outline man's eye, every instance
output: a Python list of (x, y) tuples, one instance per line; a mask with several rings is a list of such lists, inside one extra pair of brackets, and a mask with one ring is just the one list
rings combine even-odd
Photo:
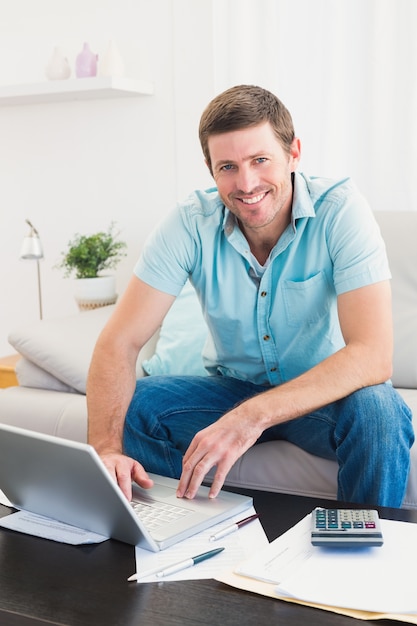
[(258, 157), (256, 160), (257, 163), (263, 163), (267, 161), (267, 158), (265, 157)]
[(226, 164), (221, 167), (222, 172), (223, 171), (228, 171), (232, 169), (233, 169), (233, 165), (231, 164)]

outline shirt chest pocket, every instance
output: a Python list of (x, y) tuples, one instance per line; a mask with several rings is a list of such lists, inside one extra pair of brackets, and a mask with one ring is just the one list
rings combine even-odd
[(290, 326), (302, 326), (315, 324), (329, 313), (333, 296), (326, 277), (325, 273), (321, 271), (306, 280), (298, 281), (284, 280), (282, 290), (287, 321)]

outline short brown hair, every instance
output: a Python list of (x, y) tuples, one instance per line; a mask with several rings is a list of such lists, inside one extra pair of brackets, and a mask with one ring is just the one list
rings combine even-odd
[(217, 96), (208, 104), (201, 117), (199, 128), (199, 136), (203, 153), (210, 170), (212, 171), (210, 154), (208, 147), (208, 140), (210, 136), (257, 125), (269, 121), (284, 150), (289, 153), (295, 135), (293, 123), (290, 113), (280, 100), (272, 93), (260, 87), (251, 85), (239, 85), (228, 89)]

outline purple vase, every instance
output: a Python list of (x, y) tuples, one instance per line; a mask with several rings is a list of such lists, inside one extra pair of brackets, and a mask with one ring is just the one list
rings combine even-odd
[(87, 77), (93, 77), (97, 75), (97, 65), (98, 55), (94, 54), (89, 47), (88, 43), (84, 43), (82, 50), (76, 57), (75, 69), (75, 73), (78, 78)]

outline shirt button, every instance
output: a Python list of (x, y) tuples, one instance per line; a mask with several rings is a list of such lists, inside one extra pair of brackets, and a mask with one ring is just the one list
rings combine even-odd
[(266, 291), (262, 291), (260, 295), (262, 296), (260, 297), (264, 297), (268, 294), (267, 293)]
[(270, 336), (268, 335), (264, 335), (263, 338), (264, 341), (266, 341), (270, 340)]
[(273, 372), (277, 371), (277, 368), (275, 367), (273, 367), (269, 369), (271, 370), (269, 371)]

